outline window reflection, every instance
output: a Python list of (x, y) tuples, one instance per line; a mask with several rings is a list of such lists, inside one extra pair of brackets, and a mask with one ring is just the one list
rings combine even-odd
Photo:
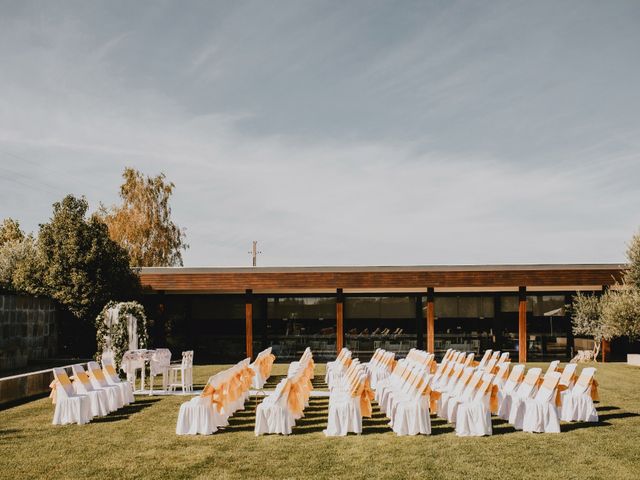
[(298, 359), (306, 347), (310, 347), (317, 361), (325, 361), (336, 358), (336, 297), (269, 297), (262, 300), (262, 313), (254, 312), (254, 349), (255, 353), (269, 346), (273, 347), (273, 352), (279, 360), (288, 361)]
[(367, 360), (377, 348), (383, 348), (401, 355), (406, 355), (410, 349), (417, 347), (417, 321), (423, 322), (422, 312), (417, 311), (416, 296), (368, 296), (356, 297), (345, 297), (344, 313), (345, 346), (351, 350), (355, 357)]

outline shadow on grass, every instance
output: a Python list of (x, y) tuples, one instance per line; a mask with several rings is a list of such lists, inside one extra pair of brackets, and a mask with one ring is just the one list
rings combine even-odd
[(595, 409), (599, 412), (609, 411), (616, 410), (620, 410), (620, 408), (616, 406), (599, 406)]
[(137, 400), (132, 404), (126, 406), (104, 417), (93, 418), (92, 423), (102, 423), (120, 421), (128, 419), (133, 415), (151, 406), (155, 403), (160, 401), (162, 399), (156, 398), (157, 399), (151, 398), (147, 399), (143, 399)]

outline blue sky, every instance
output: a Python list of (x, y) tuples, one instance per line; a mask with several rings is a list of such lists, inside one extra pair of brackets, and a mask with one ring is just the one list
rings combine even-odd
[(28, 231), (49, 217), (52, 203), (68, 193), (86, 196), (93, 207), (116, 202), (122, 169), (129, 165), (151, 175), (163, 171), (177, 185), (172, 207), (175, 221), (186, 229), (191, 248), (185, 254), (185, 265), (247, 265), (252, 239), (260, 242), (262, 265), (522, 263), (623, 261), (626, 242), (640, 225), (640, 28), (640, 3), (636, 1), (530, 1), (170, 2), (0, 2), (0, 217), (15, 216)]

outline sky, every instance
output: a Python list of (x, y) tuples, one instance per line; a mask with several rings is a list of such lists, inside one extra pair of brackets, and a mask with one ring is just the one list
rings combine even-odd
[(117, 203), (122, 170), (129, 165), (151, 176), (163, 171), (176, 187), (171, 203), (174, 222), (185, 229), (190, 248), (184, 254), (185, 266), (250, 266), (251, 241), (259, 241), (258, 265), (395, 265), (529, 263), (592, 263), (624, 261), (626, 245), (640, 225), (640, 2), (636, 1), (361, 1), (165, 1), (41, 2), (0, 0), (0, 218), (13, 217), (29, 232), (50, 218), (52, 204), (69, 193), (86, 196), (92, 209)]

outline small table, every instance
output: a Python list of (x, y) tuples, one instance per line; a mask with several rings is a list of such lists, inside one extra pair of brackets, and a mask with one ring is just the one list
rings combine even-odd
[[(141, 376), (140, 391), (144, 391), (146, 372), (146, 366), (147, 362), (150, 362), (151, 358), (155, 352), (155, 350), (141, 349), (133, 350), (125, 352), (121, 364), (121, 369), (127, 374), (127, 378), (132, 384), (135, 392), (136, 369), (141, 369)], [(128, 379), (132, 376), (132, 381)]]

